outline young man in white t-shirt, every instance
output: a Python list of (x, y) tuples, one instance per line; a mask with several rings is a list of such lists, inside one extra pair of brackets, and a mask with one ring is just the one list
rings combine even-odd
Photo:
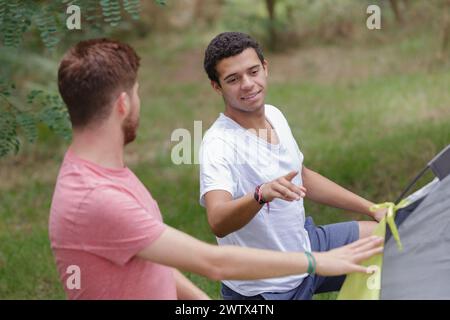
[[(303, 203), (303, 197), (319, 203), (367, 215), (377, 221), (381, 220), (386, 212), (380, 211), (373, 213), (368, 209), (374, 204), (345, 189), (303, 165), (303, 156), (281, 111), (272, 105), (264, 104), (267, 87), (268, 65), (257, 42), (248, 35), (237, 32), (226, 32), (215, 37), (205, 51), (204, 67), (214, 90), (221, 95), (225, 103), (225, 110), (205, 134), (200, 151), (200, 203), (207, 208), (208, 221), (220, 245), (234, 245), (283, 251), (324, 251), (343, 246), (371, 234), (377, 223), (373, 221), (355, 221), (316, 227), (310, 217), (306, 218)], [(278, 278), (244, 281), (222, 281), (222, 294), (225, 299), (310, 299), (314, 293), (339, 290), (345, 277), (326, 277), (305, 274)]]

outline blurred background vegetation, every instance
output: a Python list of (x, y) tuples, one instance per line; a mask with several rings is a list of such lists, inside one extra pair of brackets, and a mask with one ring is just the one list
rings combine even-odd
[[(195, 120), (202, 120), (204, 132), (223, 109), (223, 102), (211, 89), (202, 65), (204, 49), (215, 35), (224, 31), (247, 31), (262, 43), (269, 66), (269, 86), (267, 102), (278, 106), (285, 114), (305, 156), (305, 164), (360, 195), (377, 202), (393, 200), (408, 182), (436, 153), (450, 142), (450, 0), (226, 0), (108, 1), (87, 0), (73, 1), (0, 1), (0, 229), (0, 299), (65, 299), (49, 246), (47, 222), (53, 189), (60, 163), (70, 140), (70, 126), (64, 106), (57, 93), (56, 72), (60, 58), (67, 48), (82, 39), (107, 36), (130, 43), (142, 58), (140, 73), (141, 124), (137, 141), (126, 148), (126, 161), (157, 199), (166, 223), (208, 242), (216, 242), (207, 224), (205, 211), (199, 204), (198, 165), (174, 165), (170, 160), (171, 149), (177, 143), (170, 140), (173, 129), (184, 128), (193, 131)], [(356, 215), (306, 202), (307, 213), (320, 224), (362, 218)], [(81, 9), (81, 30), (67, 30), (65, 9), (69, 4), (79, 4)], [(370, 3), (381, 7), (381, 30), (366, 29), (367, 7)], [(213, 298), (220, 298), (219, 283), (191, 274), (186, 274)], [(322, 294), (316, 299), (333, 299), (335, 294)], [(429, 181), (430, 175), (420, 183)]]

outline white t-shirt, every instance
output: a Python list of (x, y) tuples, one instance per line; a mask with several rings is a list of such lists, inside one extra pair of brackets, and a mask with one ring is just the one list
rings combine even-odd
[[(230, 118), (221, 113), (219, 117), (205, 134), (200, 149), (200, 204), (205, 207), (204, 198), (205, 193), (212, 190), (227, 190), (235, 200), (255, 191), (256, 186), (273, 180), (297, 169), (300, 173), (291, 181), (298, 185), (302, 185), (301, 172), (303, 156), (282, 113), (275, 106), (265, 105), (265, 115), (277, 134), (280, 142), (276, 145), (268, 142), (242, 127)], [(311, 250), (308, 234), (304, 227), (305, 219), (303, 200), (290, 202), (275, 198), (270, 204), (270, 209), (265, 205), (248, 224), (222, 238), (217, 238), (218, 245), (232, 245), (281, 251), (302, 252)], [(286, 277), (246, 281), (222, 281), (231, 289), (245, 296), (251, 296), (266, 292), (284, 292), (298, 287), (307, 273)]]

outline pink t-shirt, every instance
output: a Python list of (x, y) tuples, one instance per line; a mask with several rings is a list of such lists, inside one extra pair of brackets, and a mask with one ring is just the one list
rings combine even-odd
[(69, 299), (177, 299), (173, 268), (158, 264), (136, 257), (137, 253), (157, 239), (165, 229), (157, 203), (139, 180), (128, 168), (116, 169), (105, 168), (77, 157), (69, 148), (66, 154), (58, 176), (52, 202), (49, 223), (49, 230), (51, 245), (62, 283)]

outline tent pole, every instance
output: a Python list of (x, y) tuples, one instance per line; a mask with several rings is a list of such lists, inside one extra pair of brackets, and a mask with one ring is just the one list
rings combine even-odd
[(401, 194), (397, 199), (395, 202), (396, 205), (400, 202), (411, 188), (425, 173), (429, 168), (430, 168), (428, 164), (412, 181), (407, 187)]

